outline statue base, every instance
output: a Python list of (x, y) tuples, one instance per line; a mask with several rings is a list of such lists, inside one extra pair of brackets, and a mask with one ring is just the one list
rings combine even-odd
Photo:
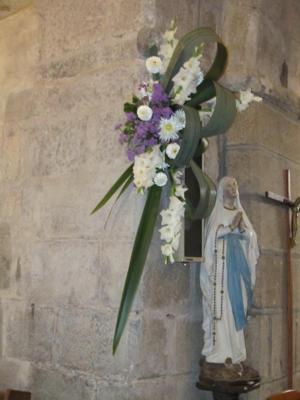
[(227, 359), (224, 364), (209, 363), (203, 360), (200, 361), (200, 365), (201, 371), (199, 376), (199, 380), (196, 385), (199, 389), (213, 392), (214, 400), (238, 400), (240, 394), (248, 392), (257, 389), (260, 385), (260, 377), (257, 371), (245, 364), (246, 363), (232, 364), (231, 359)]

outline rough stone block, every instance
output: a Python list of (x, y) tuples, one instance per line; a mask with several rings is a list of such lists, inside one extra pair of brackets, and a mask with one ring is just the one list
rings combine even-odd
[(292, 264), (293, 284), (293, 295), (294, 307), (298, 310), (299, 310), (300, 304), (300, 294), (298, 288), (299, 288), (300, 280), (300, 259), (298, 255), (294, 254), (292, 258)]
[[(74, 117), (90, 115), (94, 112), (102, 113), (112, 109), (112, 104), (115, 110), (120, 110), (120, 115), (122, 115), (122, 105), (125, 100), (130, 98), (134, 85), (141, 79), (140, 67), (140, 63), (136, 60), (128, 62), (124, 65), (118, 64), (103, 67), (79, 78), (48, 82), (17, 93), (11, 93), (7, 101), (6, 114), (6, 121), (18, 121), (34, 117), (42, 117), (47, 120), (51, 117), (55, 119), (59, 116), (64, 116)], [(116, 121), (116, 113), (110, 123), (110, 130), (112, 131)], [(99, 125), (99, 131), (104, 128)], [(125, 79), (128, 75), (131, 79)]]
[(37, 10), (43, 22), (41, 29), (42, 35), (41, 57), (43, 61), (56, 60), (75, 51), (83, 50), (92, 43), (97, 44), (101, 49), (103, 34), (108, 33), (113, 37), (122, 37), (125, 33), (132, 32), (136, 32), (139, 26), (142, 26), (144, 21), (143, 7), (143, 2), (136, 0), (125, 1), (119, 0), (113, 3), (107, 1), (91, 0), (83, 6), (82, 2), (68, 0), (62, 3), (46, 0), (37, 2)]
[(162, 400), (167, 400), (171, 398), (177, 399), (176, 394), (177, 390), (176, 385), (176, 377), (155, 377), (155, 376), (149, 379), (134, 381), (131, 386), (130, 397), (131, 400), (151, 400), (155, 398)]
[(16, 300), (11, 300), (7, 299), (2, 301), (3, 313), (3, 338), (6, 344), (3, 352), (5, 356), (23, 360), (41, 362), (50, 362), (52, 358), (52, 344), (54, 336), (54, 313), (53, 309), (46, 307), (42, 307), (33, 303), (29, 304)]
[(203, 340), (202, 321), (189, 320), (182, 318), (176, 318), (175, 354), (173, 354), (176, 373), (180, 374), (187, 373), (191, 371), (199, 372), (199, 362), (203, 345)]
[(169, 366), (169, 355), (171, 351), (175, 351), (174, 344), (172, 340), (172, 331), (174, 331), (174, 320), (165, 318), (167, 319), (164, 320), (152, 317), (148, 314), (143, 314), (140, 319), (138, 316), (135, 320), (131, 320), (129, 329), (128, 344), (130, 352), (129, 354), (131, 362), (132, 362), (131, 371), (132, 376), (140, 378), (149, 378), (154, 376), (165, 375), (167, 371), (171, 368), (171, 362)]
[[(296, 371), (299, 372), (300, 372), (300, 315), (299, 311), (295, 311), (294, 314), (294, 322), (295, 326), (294, 333), (294, 366)], [(300, 384), (300, 379), (299, 382)]]
[[(295, 177), (299, 175), (299, 171), (300, 169), (298, 164), (290, 161), (286, 158), (281, 156), (258, 145), (234, 145), (232, 146), (228, 146), (227, 155), (227, 173), (235, 176), (238, 180), (241, 192), (250, 192), (255, 193), (264, 197), (265, 191), (269, 190), (283, 195), (284, 190), (283, 179), (283, 170), (288, 168), (291, 169), (292, 185), (292, 191), (295, 196), (300, 190), (300, 186), (298, 181)], [(262, 171), (263, 175), (264, 179), (262, 179)]]
[(254, 291), (254, 308), (283, 308), (286, 303), (286, 278), (287, 274), (286, 267), (286, 259), (281, 253), (267, 252), (262, 252), (259, 259), (256, 269), (256, 283)]
[(21, 361), (16, 359), (10, 358), (2, 358), (0, 361), (0, 374), (1, 378), (0, 383), (0, 390), (5, 390), (8, 388), (13, 388), (17, 390), (30, 390), (32, 377), (32, 366), (30, 362), (26, 361)]
[[(31, 87), (35, 81), (39, 54), (39, 28), (37, 16), (32, 7), (23, 11), (13, 15), (6, 19), (1, 20), (0, 31), (0, 54), (1, 52), (0, 69), (1, 97), (6, 100), (10, 92), (17, 92)], [(0, 120), (5, 116), (5, 102), (0, 101)]]
[(25, 258), (21, 258), (20, 262), (23, 273), (23, 278), (20, 284), (23, 296), (28, 297), (34, 302), (41, 302), (44, 304), (67, 304), (94, 305), (99, 303), (99, 291), (101, 276), (101, 272), (99, 266), (98, 243), (93, 241), (73, 240), (65, 240), (63, 241), (37, 242), (32, 244)]
[(180, 263), (163, 265), (160, 247), (159, 243), (151, 247), (146, 267), (144, 272), (143, 283), (143, 301), (145, 308), (160, 309), (173, 314), (187, 309), (191, 305), (190, 298), (190, 271), (188, 267), (184, 266)]
[[(101, 270), (101, 297), (103, 304), (113, 307), (119, 307), (120, 302), (129, 264), (133, 244), (130, 242), (115, 241), (109, 240), (105, 240), (101, 245), (101, 254), (100, 258)], [(135, 308), (137, 302), (132, 306)]]
[(106, 381), (100, 381), (98, 382), (97, 383), (97, 387), (96, 400), (126, 400), (131, 399), (132, 394), (130, 393), (129, 395), (129, 385), (125, 383), (121, 383)]
[(270, 335), (270, 317), (266, 315), (256, 315), (248, 320), (248, 325), (245, 331), (245, 335), (247, 354), (247, 360), (251, 366), (257, 369), (262, 377), (262, 382), (266, 381), (270, 379), (271, 357), (271, 348), (274, 344)]
[(279, 315), (272, 315), (272, 323), (271, 327), (272, 331), (271, 362), (271, 377), (276, 380), (285, 376), (287, 372), (287, 324), (286, 315), (281, 314)]
[(87, 400), (95, 400), (95, 381), (86, 377), (80, 375), (74, 372), (67, 372), (59, 370), (53, 370), (37, 368), (33, 374), (33, 380), (31, 388), (34, 400)]
[(53, 355), (55, 363), (65, 368), (72, 370), (78, 370), (93, 373), (94, 375), (103, 377), (108, 374), (118, 374), (126, 376), (130, 363), (127, 353), (128, 349), (126, 342), (127, 338), (126, 331), (122, 339), (122, 341), (115, 356), (112, 355), (112, 342), (114, 330), (114, 326), (117, 314), (108, 310), (104, 311), (100, 311), (81, 308), (73, 308), (71, 309), (61, 309), (58, 316), (54, 349)]
[(78, 171), (86, 161), (88, 156), (87, 147), (87, 117), (80, 115), (71, 119), (65, 117), (61, 119), (48, 121), (35, 119), (27, 129), (27, 142), (25, 150), (26, 155), (25, 157), (24, 166), (26, 173), (32, 176), (43, 176), (47, 175), (56, 176), (60, 176), (74, 171)]
[(55, 79), (70, 78), (94, 69), (108, 65), (120, 62), (120, 60), (131, 60), (138, 57), (136, 38), (137, 36), (136, 32), (132, 32), (124, 33), (124, 35), (112, 36), (110, 32), (101, 33), (101, 46), (99, 46), (99, 37), (96, 42), (89, 42), (82, 48), (76, 49), (76, 51), (70, 50), (70, 53), (60, 55), (57, 60), (49, 59), (47, 54), (43, 54), (43, 63), (40, 68), (40, 74), (42, 79), (48, 80)]
[(6, 224), (1, 224), (0, 227), (0, 277), (1, 275), (0, 284), (0, 289), (7, 289), (10, 285), (10, 273), (12, 256), (11, 255), (11, 238), (10, 227)]
[(159, 30), (163, 32), (167, 29), (172, 19), (176, 19), (180, 15), (180, 24), (178, 21), (178, 30), (177, 37), (181, 37), (182, 35), (199, 26), (198, 22), (199, 10), (199, 0), (187, 0), (183, 2), (179, 0), (155, 0), (156, 23)]
[(23, 175), (24, 153), (24, 138), (20, 132), (20, 124), (16, 123), (14, 127), (10, 126), (8, 128), (5, 124), (3, 127), (3, 134), (1, 154), (2, 154), (1, 165), (1, 173), (3, 180), (17, 180)]
[(299, 130), (298, 124), (294, 121), (286, 117), (284, 113), (278, 111), (265, 103), (252, 103), (246, 111), (238, 114), (233, 125), (226, 135), (228, 145), (246, 144), (251, 145), (260, 145), (270, 150), (275, 153), (280, 153), (281, 157), (285, 157), (291, 160), (298, 161), (298, 149), (300, 145)]
[(20, 233), (26, 232), (28, 236), (44, 240), (74, 238), (80, 239), (109, 240), (113, 238), (117, 241), (132, 241), (137, 229), (145, 197), (137, 195), (135, 190), (131, 188), (121, 197), (110, 214), (115, 198), (95, 214), (90, 214), (100, 200), (125, 168), (123, 162), (117, 161), (116, 170), (101, 174), (92, 173), (86, 176), (86, 171), (75, 172), (70, 175), (47, 179), (36, 179), (28, 183), (21, 193), (21, 211), (20, 216), (16, 222)]

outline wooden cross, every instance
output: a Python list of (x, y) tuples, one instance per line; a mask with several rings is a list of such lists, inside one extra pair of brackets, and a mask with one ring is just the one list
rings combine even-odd
[(286, 230), (287, 266), (287, 293), (288, 297), (287, 302), (287, 312), (288, 346), (288, 387), (290, 390), (293, 386), (293, 291), (292, 272), (291, 249), (296, 245), (297, 225), (297, 218), (300, 211), (300, 196), (294, 202), (291, 200), (290, 177), (290, 170), (284, 170), (284, 180), (285, 192), (284, 196), (278, 195), (269, 191), (264, 194), (267, 198), (280, 205), (286, 206), (287, 213), (286, 214)]

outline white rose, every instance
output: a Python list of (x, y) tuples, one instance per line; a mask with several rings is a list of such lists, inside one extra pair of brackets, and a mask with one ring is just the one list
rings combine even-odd
[(180, 146), (176, 143), (172, 143), (167, 146), (166, 151), (167, 156), (171, 159), (175, 159), (180, 149)]
[(162, 61), (159, 57), (155, 56), (153, 56), (146, 59), (146, 67), (149, 72), (153, 74), (160, 73), (162, 68)]
[(168, 179), (166, 174), (162, 172), (158, 172), (154, 178), (154, 183), (158, 186), (162, 187), (165, 186), (168, 180)]
[(137, 114), (140, 120), (145, 121), (149, 121), (152, 117), (153, 113), (152, 109), (148, 106), (144, 105), (140, 105), (137, 110)]

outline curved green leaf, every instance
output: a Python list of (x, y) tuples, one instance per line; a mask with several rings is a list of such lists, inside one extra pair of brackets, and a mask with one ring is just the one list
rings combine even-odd
[(208, 101), (216, 96), (216, 92), (214, 82), (208, 80), (204, 80), (198, 87), (196, 93), (192, 95), (190, 100), (185, 104), (189, 106), (195, 107), (199, 105), (204, 102)]
[(203, 43), (217, 42), (217, 52), (213, 64), (207, 73), (204, 79), (212, 80), (216, 80), (221, 77), (226, 67), (227, 61), (227, 50), (218, 35), (210, 28), (198, 28), (183, 36), (179, 41), (175, 49), (166, 71), (161, 82), (167, 93), (170, 93), (173, 85), (172, 79), (178, 72), (185, 62), (191, 58), (194, 52), (195, 47), (199, 46)]
[(201, 124), (198, 111), (191, 107), (183, 106), (183, 110), (185, 111), (186, 121), (186, 125), (182, 133), (183, 138), (180, 144), (180, 148), (179, 152), (174, 161), (168, 161), (170, 164), (180, 168), (181, 167), (185, 167), (193, 157), (197, 149), (200, 140)]
[(141, 277), (154, 230), (155, 224), (159, 210), (162, 188), (154, 185), (149, 190), (147, 199), (137, 232), (132, 252), (128, 271), (124, 287), (120, 306), (117, 320), (113, 342), (113, 354), (115, 353), (125, 327), (139, 282)]
[(201, 137), (207, 137), (224, 133), (229, 129), (233, 122), (237, 111), (236, 106), (236, 101), (234, 95), (227, 89), (214, 82), (215, 89), (216, 93), (216, 104), (212, 115), (210, 120), (206, 126), (201, 128)]
[(94, 214), (96, 212), (106, 204), (114, 194), (124, 183), (132, 174), (133, 172), (133, 164), (131, 164), (118, 179), (111, 188), (100, 201), (90, 214)]
[(216, 197), (216, 188), (213, 182), (202, 170), (192, 159), (190, 165), (196, 179), (198, 183), (199, 189), (199, 195), (196, 206), (190, 205), (190, 210), (192, 206), (194, 211), (190, 211), (191, 215), (191, 219), (195, 220), (197, 219), (201, 219), (205, 218), (210, 215), (215, 203)]

